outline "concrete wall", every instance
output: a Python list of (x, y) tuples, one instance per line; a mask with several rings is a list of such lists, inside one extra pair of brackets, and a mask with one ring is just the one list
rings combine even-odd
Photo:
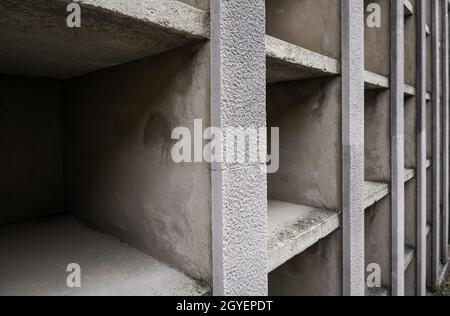
[(341, 4), (340, 0), (266, 0), (267, 34), (272, 36), (333, 58), (340, 58), (341, 52), (341, 27), (340, 22)]
[[(381, 27), (369, 28), (365, 23), (365, 47), (370, 49), (365, 49), (365, 69), (383, 76), (390, 76), (390, 0), (364, 0), (364, 9), (371, 3), (378, 3), (381, 7)], [(369, 14), (366, 10), (366, 19)]]
[(342, 231), (338, 230), (319, 242), (303, 253), (294, 258), (269, 274), (269, 295), (276, 296), (341, 296), (343, 287), (342, 280)]
[(199, 45), (185, 48), (66, 81), (64, 88), (65, 113), (67, 140), (65, 170), (66, 174), (67, 202), (69, 212), (91, 224), (114, 234), (142, 250), (198, 279), (211, 281), (211, 193), (210, 170), (208, 164), (175, 164), (171, 158), (171, 147), (177, 141), (171, 140), (172, 129), (179, 126), (186, 126), (193, 129), (193, 119), (204, 119), (204, 125), (210, 125), (209, 86), (209, 45)]
[[(415, 86), (416, 80), (416, 67), (413, 66), (416, 65), (416, 22), (417, 14), (417, 13), (405, 19), (405, 30), (404, 28), (405, 36), (405, 83), (410, 85)], [(416, 0), (410, 0), (410, 1), (416, 9)]]
[(390, 122), (390, 92), (387, 90), (366, 90), (365, 99), (365, 181), (389, 182), (391, 177), (390, 173), (391, 157), (390, 139), (391, 133)]
[(0, 203), (1, 207), (0, 216), (0, 224), (53, 214), (64, 211), (63, 167), (62, 116), (62, 84), (56, 80), (38, 79), (0, 75)]
[(268, 126), (280, 127), (280, 168), (278, 173), (268, 175), (268, 186), (269, 198), (277, 200), (325, 209), (341, 210), (341, 133), (340, 129), (341, 115), (340, 99), (341, 101), (341, 89), (339, 77), (318, 79), (268, 85), (267, 98)]

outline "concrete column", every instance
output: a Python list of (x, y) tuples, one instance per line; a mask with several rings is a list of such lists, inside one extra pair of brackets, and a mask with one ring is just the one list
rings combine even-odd
[(450, 144), (449, 139), (449, 61), (449, 16), (448, 12), (449, 8), (449, 4), (448, 0), (442, 0), (442, 35), (442, 97), (442, 119), (443, 123), (442, 130), (443, 159), (442, 174), (443, 175), (442, 182), (443, 203), (442, 234), (442, 263), (446, 264), (448, 260), (449, 221), (449, 200), (450, 196), (449, 183), (449, 174), (450, 170), (449, 165), (449, 149)]
[(440, 57), (439, 10), (439, 1), (432, 1), (432, 96), (433, 118), (433, 196), (433, 224), (432, 231), (433, 235), (432, 250), (432, 285), (437, 287), (439, 282), (440, 268), (440, 228), (441, 186), (441, 137), (440, 80), (441, 69), (440, 66)]
[(417, 15), (416, 20), (417, 28), (416, 39), (417, 43), (416, 70), (416, 86), (417, 140), (417, 234), (417, 295), (422, 296), (426, 296), (427, 254), (427, 235), (426, 231), (427, 223), (427, 169), (426, 165), (427, 137), (427, 128), (426, 123), (427, 119), (426, 110), (426, 89), (427, 83), (426, 79), (427, 75), (426, 62), (426, 0), (416, 0), (416, 7)]
[[(212, 213), (213, 229), (213, 287), (214, 295), (267, 295), (267, 273), (268, 269), (267, 248), (267, 178), (265, 170), (265, 163), (217, 163), (212, 166)], [(211, 0), (211, 88), (212, 124), (224, 131), (228, 128), (257, 128), (266, 126), (265, 15), (265, 0)], [(267, 140), (261, 140), (264, 147)]]
[(363, 205), (364, 187), (364, 15), (363, 0), (342, 0), (342, 84), (342, 120), (343, 128), (342, 132), (343, 144), (342, 170), (343, 174), (343, 295), (361, 296), (365, 295), (364, 268), (364, 209)]
[(405, 191), (404, 170), (405, 166), (404, 159), (404, 7), (403, 0), (393, 0), (391, 3), (391, 158), (391, 186), (392, 242), (391, 255), (392, 271), (392, 296), (404, 296), (404, 285), (405, 267), (404, 258), (405, 236)]

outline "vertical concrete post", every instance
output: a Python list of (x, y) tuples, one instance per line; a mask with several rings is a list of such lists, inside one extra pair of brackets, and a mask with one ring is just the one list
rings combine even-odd
[(364, 7), (364, 2), (360, 0), (342, 0), (341, 4), (342, 8), (341, 20), (342, 26), (342, 94), (343, 154), (342, 161), (343, 183), (343, 293), (347, 296), (361, 296), (365, 295), (364, 268), (364, 209), (363, 205), (364, 187)]
[(416, 102), (417, 124), (417, 261), (417, 295), (426, 297), (427, 254), (427, 235), (426, 231), (427, 223), (427, 180), (426, 153), (427, 149), (426, 96), (427, 75), (426, 62), (426, 0), (417, 0), (416, 4), (417, 8), (416, 25), (416, 40), (417, 44), (416, 51)]
[(443, 205), (442, 232), (442, 263), (445, 264), (448, 262), (448, 251), (449, 229), (449, 200), (450, 196), (449, 181), (449, 174), (450, 170), (449, 165), (449, 149), (450, 144), (449, 137), (449, 75), (449, 19), (449, 4), (448, 0), (442, 0), (442, 16), (442, 57), (442, 103), (442, 117), (443, 121), (442, 132), (443, 159), (442, 174), (443, 175), (442, 182)]
[(391, 3), (391, 158), (391, 187), (392, 191), (391, 195), (392, 241), (391, 257), (392, 271), (392, 296), (404, 296), (404, 287), (405, 265), (404, 258), (405, 236), (405, 190), (404, 171), (405, 167), (404, 160), (404, 7), (403, 0), (393, 0)]
[(433, 196), (433, 226), (432, 231), (433, 235), (432, 250), (432, 285), (436, 287), (439, 285), (440, 267), (440, 218), (441, 196), (441, 121), (440, 98), (440, 76), (441, 72), (440, 63), (440, 45), (439, 22), (439, 1), (432, 1), (432, 96), (433, 118)]
[[(265, 163), (227, 163), (213, 163), (212, 170), (213, 271), (213, 295), (267, 295), (267, 273), (268, 269), (267, 246), (267, 178), (265, 170)], [(266, 126), (265, 16), (265, 0), (211, 0), (211, 87), (212, 125), (221, 128), (225, 135), (223, 143), (227, 142), (226, 128), (260, 128)], [(266, 136), (259, 140), (265, 148)], [(223, 146), (223, 151), (236, 149)]]

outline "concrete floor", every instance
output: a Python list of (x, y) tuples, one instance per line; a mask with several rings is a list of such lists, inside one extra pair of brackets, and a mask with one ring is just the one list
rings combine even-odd
[[(95, 231), (91, 229), (72, 217), (64, 215), (43, 220), (38, 220), (17, 224), (0, 226), (0, 253), (5, 254), (0, 262), (0, 296), (9, 295), (51, 296), (58, 295), (68, 296), (115, 295), (122, 296), (137, 295), (142, 296), (165, 295), (205, 295), (206, 289), (188, 277), (180, 273), (109, 235)], [(69, 289), (66, 284), (66, 279), (70, 273), (65, 271), (69, 263), (78, 263), (81, 267), (81, 289)]]

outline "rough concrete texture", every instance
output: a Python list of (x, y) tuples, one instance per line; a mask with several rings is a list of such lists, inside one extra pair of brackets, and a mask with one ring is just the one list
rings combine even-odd
[[(149, 256), (106, 234), (92, 230), (68, 215), (38, 221), (26, 222), (21, 224), (2, 226), (0, 232), (0, 251), (3, 255), (0, 264), (0, 295), (39, 296), (105, 296), (116, 295), (120, 296), (181, 295), (201, 295), (206, 293), (207, 289), (184, 275), (172, 269)], [(81, 288), (69, 288), (66, 284), (66, 280), (71, 272), (66, 271), (67, 266), (72, 263), (77, 263), (81, 269)]]
[(268, 120), (268, 127), (280, 127), (280, 168), (277, 173), (268, 175), (269, 195), (271, 199), (329, 210), (338, 210), (342, 209), (341, 196), (341, 133), (340, 129), (341, 115), (341, 91), (340, 78), (322, 78), (305, 81), (271, 84), (267, 88), (268, 98), (267, 102)]
[[(417, 21), (416, 16), (417, 12), (415, 11), (413, 15), (409, 16), (405, 19), (405, 52), (404, 56), (405, 60), (405, 83), (411, 85), (415, 86), (416, 80), (416, 67), (412, 66), (416, 64), (416, 23)], [(416, 0), (409, 0), (413, 7), (416, 8)]]
[(364, 78), (364, 11), (363, 2), (357, 0), (341, 1), (342, 37), (342, 164), (342, 201), (343, 217), (342, 221), (343, 235), (343, 295), (365, 296), (364, 268), (364, 215), (363, 211), (364, 197)]
[(385, 183), (373, 182), (366, 181), (365, 183), (364, 202), (364, 209), (366, 209), (374, 205), (385, 198), (385, 197), (389, 195), (390, 191), (389, 188), (389, 184)]
[(416, 257), (413, 257), (410, 264), (409, 265), (405, 272), (405, 296), (409, 297), (411, 296), (415, 296), (417, 295), (416, 284), (417, 262)]
[(4, 75), (0, 75), (0, 203), (1, 207), (0, 216), (0, 223), (11, 222), (39, 216), (52, 214), (64, 211), (63, 165), (62, 112), (62, 84), (54, 80), (24, 78)]
[(171, 157), (172, 146), (176, 141), (171, 139), (172, 130), (179, 126), (185, 126), (193, 130), (193, 119), (203, 119), (205, 126), (210, 123), (209, 100), (209, 45), (196, 45), (73, 79), (66, 82), (64, 88), (66, 131), (66, 167), (67, 205), (69, 211), (89, 223), (114, 234), (160, 260), (183, 271), (197, 279), (211, 281), (212, 276), (211, 243), (211, 186), (209, 165), (205, 163), (191, 164), (175, 164)]
[(177, 1), (167, 0), (78, 0), (81, 7), (81, 28), (70, 28), (65, 24), (68, 14), (66, 7), (70, 0), (51, 0), (45, 1), (23, 0), (5, 0), (0, 2), (0, 36), (2, 43), (0, 50), (0, 72), (21, 75), (61, 78), (68, 78), (142, 58), (180, 47), (207, 37), (209, 30), (208, 16), (206, 12)]
[(382, 89), (388, 89), (390, 86), (389, 78), (377, 74), (369, 71), (365, 71), (364, 74), (365, 89), (369, 90)]
[[(214, 288), (214, 295), (267, 295), (267, 180), (264, 163), (256, 164), (249, 163), (243, 164), (224, 163), (213, 166), (213, 218)], [(218, 0), (211, 3), (212, 97), (212, 111), (213, 125), (224, 129), (228, 127), (258, 128), (266, 126), (266, 87), (265, 83), (266, 73), (265, 58), (265, 2), (261, 0), (240, 1), (236, 0)]]
[(267, 24), (267, 34), (293, 44), (333, 58), (339, 59), (341, 55), (341, 49), (340, 1), (332, 0), (304, 0), (300, 1), (296, 0), (266, 0)]
[(317, 209), (273, 200), (269, 200), (268, 210), (269, 224), (268, 233), (269, 239), (268, 243), (269, 259), (269, 272), (273, 270), (307, 249), (336, 230), (340, 227), (340, 214), (336, 212)]
[[(391, 28), (390, 19), (390, 0), (364, 0), (364, 8), (367, 8), (370, 3), (378, 3), (381, 7), (381, 26), (370, 28), (365, 22), (365, 32), (364, 37), (365, 43), (365, 47), (371, 47), (377, 49), (365, 49), (365, 69), (380, 75), (386, 76), (390, 76), (390, 32)], [(365, 10), (365, 16), (366, 20), (370, 13)]]
[(374, 263), (379, 265), (381, 268), (381, 278), (382, 286), (391, 289), (391, 226), (390, 197), (382, 200), (365, 211), (365, 265), (367, 266)]
[(391, 122), (390, 117), (390, 91), (371, 91), (367, 90), (365, 96), (365, 180), (379, 182), (389, 182), (391, 175), (390, 162), (391, 143), (390, 126)]
[(342, 280), (342, 230), (337, 230), (328, 237), (320, 241), (306, 251), (291, 260), (269, 274), (269, 295), (274, 296), (282, 296), (286, 295), (293, 296), (341, 296), (343, 287)]
[(340, 63), (336, 59), (325, 56), (303, 48), (275, 38), (270, 36), (266, 36), (267, 71), (267, 80), (269, 83), (318, 77), (336, 75), (340, 73)]

